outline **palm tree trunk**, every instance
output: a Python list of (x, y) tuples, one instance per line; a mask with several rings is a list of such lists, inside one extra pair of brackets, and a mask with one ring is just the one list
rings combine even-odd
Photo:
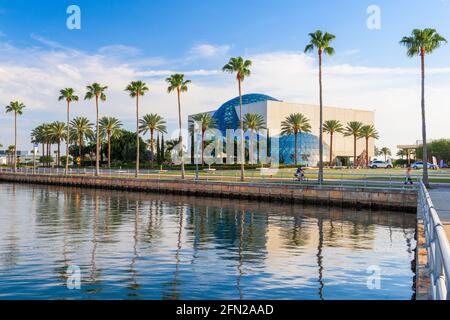
[(249, 160), (250, 164), (254, 164), (254, 158), (253, 149), (253, 145), (254, 141), (253, 140), (253, 129), (250, 130), (249, 145)]
[(100, 167), (99, 163), (100, 159), (100, 155), (99, 148), (100, 150), (99, 141), (100, 143), (99, 134), (99, 115), (98, 96), (96, 96), (96, 139), (96, 176), (99, 176), (100, 174)]
[(57, 158), (58, 156), (57, 163), (58, 168), (60, 165), (60, 146), (61, 142), (59, 140), (57, 150)]
[(140, 143), (139, 134), (139, 91), (136, 96), (136, 168), (135, 177), (137, 178), (139, 175), (139, 164), (140, 150), (139, 141)]
[(244, 175), (245, 165), (245, 151), (244, 130), (243, 120), (242, 99), (242, 95), (241, 80), (239, 77), (238, 79), (239, 94), (240, 102), (240, 127), (241, 133), (240, 131), (241, 145), (241, 151), (240, 149), (241, 157), (241, 181), (244, 181), (245, 177)]
[(181, 95), (180, 89), (177, 89), (178, 105), (179, 125), (179, 139), (180, 149), (179, 154), (181, 158), (181, 178), (184, 179), (185, 179), (185, 169), (184, 162), (183, 147), (182, 128), (181, 109), (181, 99), (180, 95)]
[(425, 101), (425, 51), (422, 47), (421, 52), (421, 101), (422, 123), (422, 129), (423, 151), (423, 160), (424, 164), (423, 169), (423, 181), (425, 186), (429, 187), (428, 168), (428, 152), (427, 139), (426, 124)]
[(358, 136), (354, 135), (354, 166), (352, 167), (356, 168), (357, 166), (357, 154), (356, 150), (357, 146), (357, 137)]
[(16, 172), (17, 168), (17, 113), (16, 111), (14, 117), (15, 137), (14, 153), (13, 164), (14, 168), (14, 172)]
[(366, 167), (369, 167), (369, 154), (368, 150), (369, 144), (369, 138), (366, 138)]
[(201, 156), (202, 166), (204, 163), (204, 138), (205, 132), (206, 131), (202, 130), (201, 146)]
[(66, 147), (66, 160), (65, 169), (65, 173), (67, 176), (69, 169), (69, 151), (70, 133), (70, 101), (67, 101), (67, 128)]
[(80, 165), (81, 167), (82, 155), (82, 142), (83, 138), (81, 133), (80, 132), (79, 145), (79, 151)]
[(151, 159), (151, 164), (153, 167), (154, 161), (154, 131), (152, 128), (150, 131), (150, 143)]
[[(45, 155), (45, 144), (42, 140), (42, 157), (46, 156)], [(42, 159), (42, 166), (44, 166), (44, 159)]]
[(109, 129), (107, 133), (108, 137), (108, 164), (108, 168), (112, 167), (111, 166), (111, 133)]
[(331, 168), (333, 164), (333, 162), (332, 164), (333, 160), (333, 132), (330, 132), (330, 153), (329, 157), (330, 159), (329, 164)]
[(320, 116), (319, 137), (319, 172), (318, 177), (319, 183), (323, 183), (323, 106), (322, 85), (322, 49), (319, 49), (319, 85), (320, 107)]
[(294, 150), (294, 159), (295, 165), (298, 165), (298, 155), (297, 157), (298, 153), (298, 132), (294, 132), (294, 138), (295, 142), (294, 140), (295, 145)]

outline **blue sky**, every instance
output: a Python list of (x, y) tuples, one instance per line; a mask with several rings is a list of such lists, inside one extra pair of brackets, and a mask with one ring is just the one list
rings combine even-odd
[[(210, 1), (80, 0), (76, 1), (54, 0), (39, 1), (21, 0), (8, 1), (0, 0), (0, 69), (5, 76), (0, 75), (0, 101), (4, 104), (13, 99), (22, 99), (28, 106), (28, 118), (23, 120), (24, 137), (20, 146), (28, 148), (28, 131), (41, 121), (63, 119), (65, 109), (56, 102), (57, 89), (62, 86), (73, 86), (81, 91), (88, 82), (101, 81), (111, 86), (110, 98), (105, 112), (123, 118), (125, 124), (132, 125), (132, 117), (126, 111), (130, 102), (120, 89), (126, 82), (139, 77), (151, 85), (151, 92), (145, 103), (143, 112), (160, 112), (167, 118), (170, 127), (176, 124), (176, 114), (172, 99), (164, 91), (164, 79), (170, 71), (184, 71), (191, 77), (194, 83), (192, 90), (185, 98), (185, 114), (213, 109), (223, 101), (235, 95), (235, 84), (231, 76), (221, 74), (220, 69), (230, 56), (241, 55), (254, 59), (254, 77), (249, 78), (244, 89), (265, 93), (287, 101), (317, 103), (315, 69), (317, 62), (314, 55), (304, 56), (302, 52), (307, 40), (307, 33), (321, 28), (338, 36), (334, 44), (337, 54), (325, 60), (326, 89), (325, 104), (377, 110), (377, 125), (382, 136), (378, 145), (386, 145), (394, 148), (396, 144), (412, 142), (420, 138), (420, 124), (418, 116), (412, 112), (418, 109), (418, 59), (408, 59), (398, 41), (416, 27), (433, 27), (450, 39), (450, 4), (449, 0), (409, 1), (403, 0), (365, 1), (361, 0), (319, 1), (282, 0)], [(426, 59), (430, 71), (428, 83), (430, 132), (432, 138), (446, 137), (442, 113), (449, 115), (444, 105), (450, 96), (446, 89), (450, 87), (450, 44)], [(66, 25), (66, 8), (74, 3), (81, 8), (81, 30), (67, 30)], [(381, 30), (369, 30), (366, 25), (368, 5), (378, 5), (381, 10)], [(0, 115), (0, 142), (4, 145), (11, 143), (10, 118)], [(73, 114), (93, 116), (92, 107), (88, 102), (81, 102)], [(394, 116), (402, 120), (401, 126), (390, 121)]]

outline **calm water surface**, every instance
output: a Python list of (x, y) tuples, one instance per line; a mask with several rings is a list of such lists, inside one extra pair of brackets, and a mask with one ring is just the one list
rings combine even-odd
[[(188, 197), (7, 184), (0, 183), (0, 299), (411, 299), (414, 274), (411, 269), (416, 244), (414, 239), (415, 219), (413, 215), (384, 212), (355, 211), (344, 209)], [(68, 271), (69, 266), (78, 266), (81, 271), (81, 290), (67, 289)], [(368, 290), (368, 269), (374, 266), (381, 271), (380, 289)]]

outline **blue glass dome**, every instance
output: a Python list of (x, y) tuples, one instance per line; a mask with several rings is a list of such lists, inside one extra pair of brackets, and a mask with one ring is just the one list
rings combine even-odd
[[(297, 159), (299, 164), (310, 166), (316, 166), (319, 161), (319, 140), (317, 136), (307, 133), (302, 133), (298, 135), (298, 142)], [(279, 136), (279, 159), (280, 163), (289, 164), (294, 164), (295, 142), (294, 135), (289, 135), (285, 136)], [(329, 148), (328, 144), (324, 143), (324, 158), (328, 160), (329, 154)]]
[[(218, 129), (225, 135), (227, 129), (239, 129), (239, 117), (237, 113), (235, 108), (240, 105), (239, 96), (226, 102), (220, 107), (217, 110), (214, 114), (213, 117), (216, 121)], [(242, 96), (242, 101), (244, 105), (257, 102), (268, 101), (280, 101), (270, 96), (259, 94), (247, 94)]]

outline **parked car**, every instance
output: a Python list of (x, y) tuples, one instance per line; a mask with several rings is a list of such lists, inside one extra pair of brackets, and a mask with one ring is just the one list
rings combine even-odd
[(369, 166), (371, 169), (384, 168), (390, 169), (394, 167), (393, 166), (392, 163), (387, 162), (379, 160), (374, 160), (376, 161), (372, 161)]
[[(412, 164), (411, 167), (416, 170), (421, 169), (423, 169), (424, 165), (424, 163), (422, 162), (416, 162)], [(431, 163), (428, 163), (428, 169), (436, 170), (440, 168), (436, 165)]]

